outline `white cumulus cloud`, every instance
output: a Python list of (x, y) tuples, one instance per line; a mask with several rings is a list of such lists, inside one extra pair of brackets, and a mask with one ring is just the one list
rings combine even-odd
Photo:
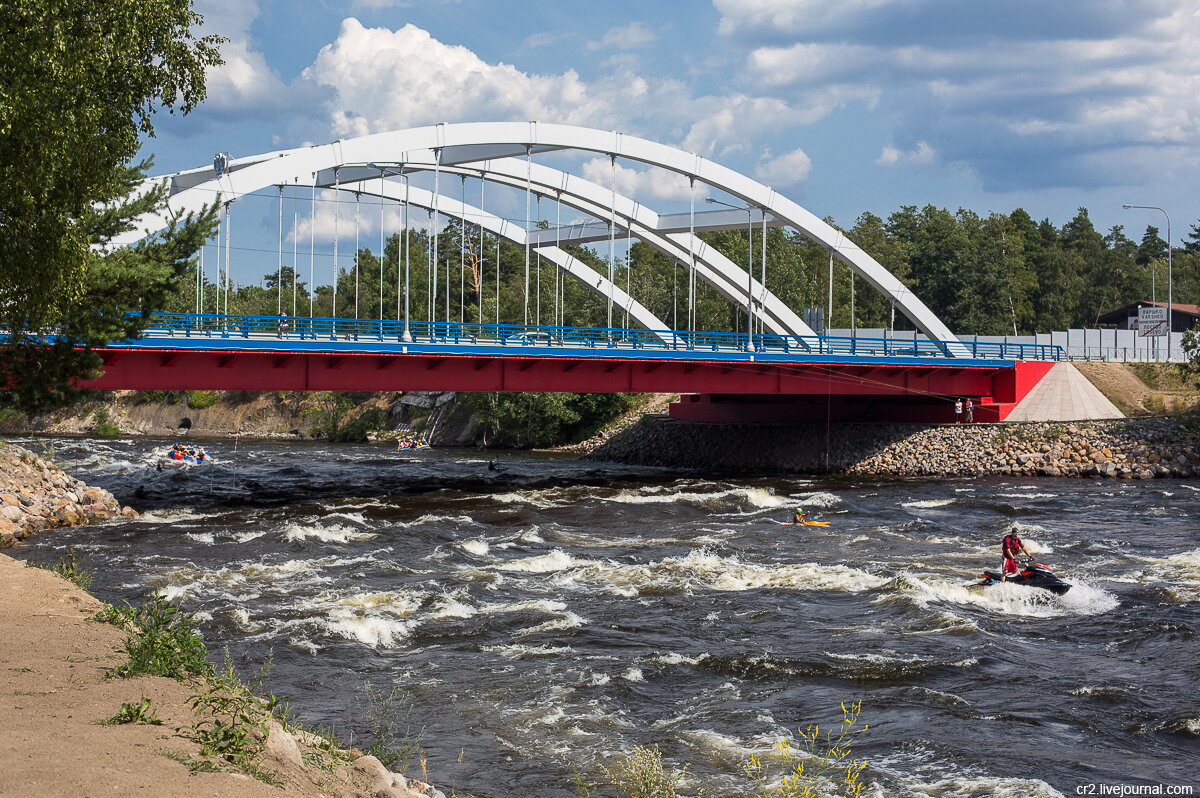
[(587, 48), (594, 50), (609, 50), (614, 49), (625, 50), (646, 47), (658, 39), (657, 35), (652, 31), (648, 29), (641, 22), (635, 21), (623, 26), (610, 29), (601, 40), (588, 43)]
[(806, 180), (812, 168), (811, 158), (802, 149), (798, 148), (777, 157), (770, 157), (770, 152), (766, 153), (766, 157), (760, 161), (755, 170), (755, 177), (766, 184), (776, 187), (795, 185)]
[(924, 141), (919, 141), (915, 149), (907, 152), (891, 146), (884, 147), (880, 155), (875, 161), (876, 165), (889, 166), (908, 164), (915, 164), (920, 165), (934, 163), (936, 156), (935, 151)]

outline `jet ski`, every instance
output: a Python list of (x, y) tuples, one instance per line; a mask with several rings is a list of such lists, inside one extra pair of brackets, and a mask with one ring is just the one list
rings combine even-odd
[[(1041, 588), (1057, 595), (1064, 595), (1072, 586), (1055, 575), (1050, 568), (1030, 559), (1024, 562), (1019, 574), (1009, 575), (1007, 582), (1030, 587)], [(982, 576), (983, 580), (975, 585), (978, 587), (987, 587), (1002, 581), (1002, 574), (994, 571), (983, 571)]]

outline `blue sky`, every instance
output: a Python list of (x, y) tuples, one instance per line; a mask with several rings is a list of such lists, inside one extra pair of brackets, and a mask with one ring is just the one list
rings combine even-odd
[[(1171, 214), (1176, 244), (1200, 215), (1200, 8), (1194, 0), (1002, 0), (990, 3), (932, 0), (704, 0), (674, 2), (541, 3), (491, 0), (195, 0), (209, 31), (225, 35), (225, 65), (209, 74), (209, 99), (189, 117), (159, 116), (156, 137), (146, 143), (160, 173), (208, 163), (217, 150), (239, 155), (436, 122), (533, 119), (616, 129), (695, 151), (759, 178), (813, 211), (848, 227), (863, 210), (885, 216), (904, 203), (1007, 212), (1019, 206), (1060, 226), (1084, 205), (1101, 231), (1119, 223), (1136, 239), (1149, 223), (1162, 227), (1162, 214), (1121, 210), (1121, 203), (1160, 205)], [(662, 211), (682, 207), (678, 188), (631, 171), (621, 177), (626, 191), (644, 191)], [(274, 214), (265, 207), (254, 229), (275, 229)]]

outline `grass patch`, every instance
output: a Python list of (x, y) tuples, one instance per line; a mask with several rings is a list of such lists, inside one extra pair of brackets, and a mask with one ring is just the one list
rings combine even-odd
[(229, 765), (217, 760), (199, 758), (177, 751), (167, 751), (164, 755), (173, 760), (185, 765), (188, 769), (190, 774), (203, 773), (242, 773), (250, 776), (272, 787), (282, 787), (286, 784), (274, 773), (254, 763), (241, 764), (236, 767)]
[(413, 758), (420, 750), (424, 735), (424, 726), (414, 732), (411, 722), (413, 705), (410, 694), (397, 686), (386, 692), (368, 683), (363, 686), (361, 695), (356, 699), (364, 722), (374, 740), (364, 752), (377, 757), (387, 768), (404, 772)]
[(127, 724), (144, 725), (162, 725), (162, 720), (157, 717), (157, 711), (153, 709), (151, 699), (144, 696), (137, 702), (127, 702), (123, 703), (117, 713), (106, 719), (97, 722), (101, 725), (123, 725)]
[(218, 399), (216, 394), (212, 391), (196, 390), (186, 392), (186, 399), (188, 407), (195, 409), (205, 409), (211, 407), (216, 404)]
[(76, 550), (71, 548), (64, 557), (60, 558), (56, 563), (49, 567), (50, 570), (71, 582), (85, 592), (89, 591), (95, 577), (86, 569), (80, 560)]

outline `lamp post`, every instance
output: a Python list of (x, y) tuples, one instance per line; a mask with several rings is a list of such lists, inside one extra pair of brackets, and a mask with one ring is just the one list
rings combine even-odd
[(705, 197), (706, 203), (723, 205), (735, 210), (745, 210), (748, 215), (748, 264), (747, 268), (748, 280), (747, 292), (748, 320), (748, 351), (754, 351), (753, 332), (754, 310), (753, 289), (752, 285), (753, 277), (752, 215), (753, 209), (749, 206), (738, 206), (710, 197)]
[(1172, 305), (1172, 256), (1171, 227), (1169, 214), (1162, 207), (1130, 204), (1123, 204), (1123, 209), (1146, 209), (1157, 210), (1163, 213), (1166, 218), (1167, 224), (1168, 268), (1168, 298), (1167, 357), (1167, 361), (1170, 362), (1172, 353), (1173, 310)]

